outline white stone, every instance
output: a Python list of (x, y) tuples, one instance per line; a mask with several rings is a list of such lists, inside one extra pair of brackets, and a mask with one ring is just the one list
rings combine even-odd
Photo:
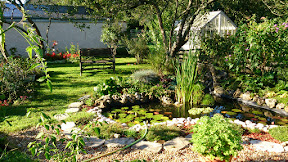
[(66, 109), (65, 113), (72, 113), (79, 112), (81, 110), (78, 108), (68, 108), (70, 109)]
[(141, 141), (136, 144), (132, 146), (132, 148), (139, 149), (145, 152), (159, 153), (162, 149), (162, 144), (153, 142), (145, 141)]
[(288, 146), (285, 146), (284, 148), (285, 152), (288, 152)]
[(113, 134), (114, 138), (120, 138), (120, 134), (114, 134), (114, 136)]
[(192, 118), (191, 117), (187, 117), (187, 119), (186, 120), (190, 122), (192, 121)]
[(277, 143), (263, 141), (257, 140), (251, 140), (250, 142), (254, 148), (260, 151), (276, 152), (280, 153), (285, 151), (284, 150), (283, 146), (279, 145), (281, 144), (275, 144)]
[(125, 147), (123, 146), (128, 145), (134, 142), (136, 140), (133, 138), (113, 138), (115, 139), (110, 139), (105, 141), (105, 145), (109, 148), (116, 147)]
[(124, 127), (128, 127), (129, 126), (125, 123), (120, 124)]
[(276, 106), (277, 109), (284, 109), (285, 105), (284, 103), (278, 103)]
[(248, 92), (246, 92), (243, 94), (239, 96), (244, 100), (251, 100), (252, 99), (250, 95), (252, 93)]
[(258, 123), (255, 127), (262, 130), (264, 128), (264, 124), (260, 123)]
[(268, 132), (269, 130), (269, 128), (268, 127), (264, 127), (262, 130), (265, 132)]
[(101, 139), (99, 139), (96, 137), (86, 137), (88, 138), (84, 138), (85, 146), (88, 147), (95, 148), (99, 147), (104, 144), (105, 140)]
[(66, 124), (64, 123), (61, 124), (61, 129), (64, 130), (71, 129), (76, 126), (74, 122), (66, 122)]
[(83, 102), (76, 102), (69, 104), (68, 108), (80, 108), (83, 104)]
[(54, 115), (54, 117), (55, 119), (61, 121), (59, 120), (64, 120), (70, 116), (66, 113), (64, 114), (58, 114)]
[(182, 137), (179, 137), (175, 138), (164, 143), (163, 146), (165, 150), (170, 151), (177, 151), (184, 148), (189, 144), (190, 144), (189, 140), (185, 139), (187, 138)]
[(278, 125), (269, 125), (269, 129), (278, 127)]
[(254, 123), (250, 121), (251, 120), (247, 120), (244, 122), (248, 125)]
[(175, 123), (173, 121), (167, 120), (169, 121), (166, 121), (167, 126), (173, 126)]
[(275, 99), (265, 99), (265, 101), (266, 105), (270, 108), (274, 108), (276, 104), (277, 100)]

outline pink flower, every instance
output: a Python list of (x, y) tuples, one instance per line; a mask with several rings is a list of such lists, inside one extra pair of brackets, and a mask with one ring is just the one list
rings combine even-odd
[(248, 49), (245, 49), (245, 51), (249, 51), (251, 49), (246, 48)]
[(231, 57), (231, 55), (228, 56)]
[(279, 29), (277, 26), (275, 32), (277, 33)]
[(225, 59), (225, 61), (228, 61), (228, 59)]
[(277, 24), (275, 24), (274, 27), (277, 27)]

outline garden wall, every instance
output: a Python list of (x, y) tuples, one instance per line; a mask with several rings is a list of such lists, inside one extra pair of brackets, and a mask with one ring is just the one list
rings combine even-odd
[[(58, 48), (60, 52), (65, 50), (65, 46), (66, 47), (70, 48), (70, 44), (73, 42), (74, 46), (75, 45), (79, 44), (79, 48), (103, 48), (108, 47), (100, 41), (102, 32), (102, 27), (103, 23), (101, 22), (96, 24), (87, 22), (85, 24), (90, 26), (90, 29), (84, 28), (82, 32), (79, 28), (75, 27), (73, 23), (69, 23), (68, 21), (52, 21), (48, 35), (49, 39), (49, 46), (51, 47), (54, 41), (58, 42), (56, 49)], [(26, 50), (28, 44), (22, 36), (14, 29), (12, 29), (6, 33), (6, 46), (8, 51), (10, 48), (17, 47), (17, 54), (24, 56), (28, 56)], [(46, 41), (46, 33), (48, 26), (49, 22), (46, 20), (34, 20), (38, 27), (43, 37)]]

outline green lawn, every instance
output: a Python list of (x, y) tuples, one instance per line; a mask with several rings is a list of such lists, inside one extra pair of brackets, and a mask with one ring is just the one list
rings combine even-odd
[[(77, 101), (77, 99), (85, 95), (89, 94), (93, 94), (93, 87), (97, 85), (97, 83), (102, 83), (106, 79), (117, 76), (126, 77), (130, 76), (134, 71), (142, 69), (148, 69), (152, 67), (147, 64), (135, 65), (136, 59), (132, 58), (116, 58), (116, 70), (115, 75), (112, 70), (96, 71), (84, 71), (80, 78), (80, 74), (79, 65), (70, 63), (62, 64), (49, 64), (48, 69), (51, 79), (53, 83), (53, 92), (51, 93), (46, 86), (46, 84), (42, 83), (39, 88), (37, 94), (26, 103), (17, 106), (13, 106), (5, 108), (2, 108), (1, 113), (2, 121), (0, 121), (0, 132), (9, 133), (25, 129), (37, 125), (41, 111), (51, 116), (57, 114), (66, 112), (65, 111), (69, 103)], [(26, 115), (29, 110), (32, 111), (28, 117)], [(9, 122), (12, 126), (7, 123)], [(6, 118), (4, 121), (4, 116)]]

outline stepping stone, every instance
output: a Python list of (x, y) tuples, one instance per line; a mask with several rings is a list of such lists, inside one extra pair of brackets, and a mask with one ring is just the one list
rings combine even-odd
[(192, 133), (188, 134), (186, 137), (185, 135), (186, 140), (190, 141), (191, 139), (192, 141)]
[(75, 103), (71, 103), (68, 107), (69, 108), (80, 108), (83, 104), (83, 102), (73, 102)]
[(85, 145), (86, 147), (95, 148), (99, 147), (105, 143), (105, 140), (104, 139), (100, 139), (96, 137), (86, 137), (88, 138), (84, 138)]
[(141, 141), (136, 144), (132, 146), (132, 148), (139, 149), (145, 152), (159, 153), (162, 149), (162, 144), (154, 142), (145, 141)]
[(61, 124), (61, 129), (65, 131), (66, 130), (71, 129), (76, 126), (74, 122), (66, 122), (66, 124), (64, 123)]
[(59, 120), (59, 121), (64, 120), (70, 116), (66, 113), (64, 114), (58, 114), (54, 115), (54, 119)]
[(68, 108), (70, 109), (66, 109), (65, 113), (73, 113), (81, 111), (80, 110), (80, 108)]
[(277, 143), (263, 141), (257, 140), (251, 140), (250, 142), (256, 150), (264, 151), (273, 152), (280, 152), (278, 153), (284, 152), (284, 150), (283, 146), (280, 145), (282, 144), (275, 144)]
[(105, 145), (109, 148), (114, 147), (123, 147), (130, 144), (134, 142), (136, 140), (133, 138), (113, 138), (115, 139), (110, 139), (105, 141)]
[(190, 144), (189, 140), (186, 138), (182, 137), (178, 137), (176, 138), (175, 138), (166, 142), (165, 142), (163, 146), (165, 150), (170, 151), (177, 151), (182, 149), (188, 145), (189, 144)]
[(90, 95), (86, 95), (78, 99), (79, 101), (83, 101), (88, 99), (92, 96)]

